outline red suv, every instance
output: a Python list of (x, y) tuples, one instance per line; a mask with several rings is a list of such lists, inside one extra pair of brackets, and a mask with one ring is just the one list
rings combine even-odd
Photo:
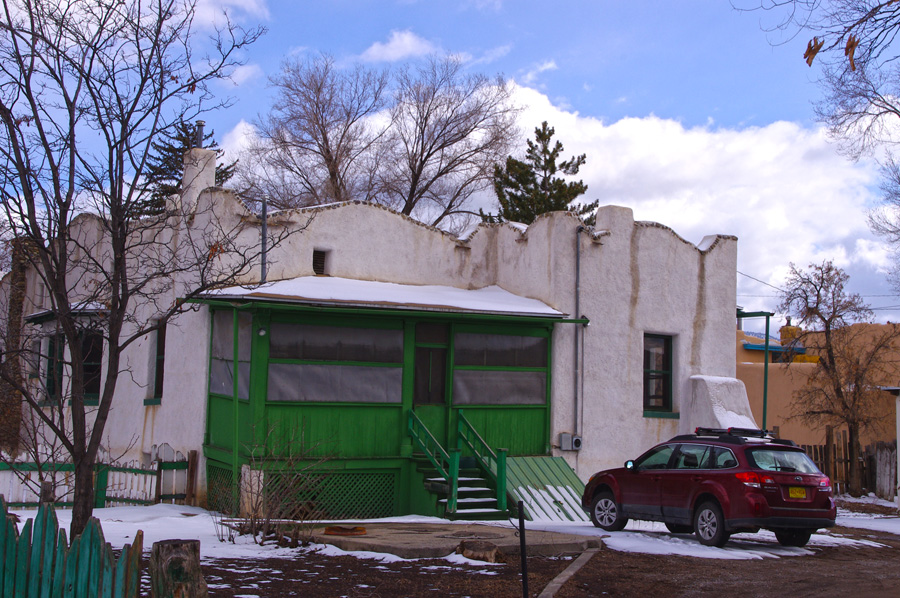
[(673, 533), (695, 533), (702, 544), (721, 547), (734, 532), (757, 532), (761, 528), (772, 530), (783, 546), (805, 546), (814, 530), (835, 526), (836, 509), (829, 478), (821, 473), (809, 457), (791, 441), (772, 438), (766, 431), (733, 428), (723, 429), (697, 428), (695, 434), (681, 435), (654, 447), (635, 460), (626, 462), (624, 467), (600, 472), (591, 477), (582, 497), (582, 506), (589, 512), (593, 525), (609, 531), (622, 530), (629, 519), (660, 521)]

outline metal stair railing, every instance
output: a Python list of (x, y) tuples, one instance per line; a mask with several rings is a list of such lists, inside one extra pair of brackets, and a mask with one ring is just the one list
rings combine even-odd
[(414, 412), (413, 410), (408, 410), (408, 432), (414, 443), (425, 455), (441, 476), (448, 482), (449, 488), (447, 500), (447, 511), (454, 514), (457, 510), (460, 458), (461, 448), (450, 449), (449, 453), (444, 449)]
[(497, 509), (504, 512), (507, 508), (506, 477), (506, 461), (508, 449), (499, 448), (495, 451), (487, 444), (474, 427), (465, 417), (461, 409), (457, 412), (458, 420), (458, 427), (457, 443), (464, 443), (471, 451), (481, 466), (493, 479), (496, 485)]

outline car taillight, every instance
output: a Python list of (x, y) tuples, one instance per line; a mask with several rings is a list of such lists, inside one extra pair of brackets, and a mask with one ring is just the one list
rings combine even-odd
[(828, 492), (832, 490), (831, 485), (829, 477), (825, 477), (819, 479), (818, 489), (821, 491)]
[(749, 487), (756, 488), (761, 488), (761, 480), (758, 474), (751, 472), (740, 472), (735, 474), (735, 477), (745, 485)]

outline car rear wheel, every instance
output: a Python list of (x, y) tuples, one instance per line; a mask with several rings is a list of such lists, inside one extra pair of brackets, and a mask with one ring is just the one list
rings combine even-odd
[(701, 504), (694, 514), (694, 530), (700, 542), (705, 545), (719, 547), (723, 547), (728, 540), (730, 535), (726, 532), (724, 524), (724, 518), (720, 507), (715, 502), (709, 501)]
[(628, 519), (622, 515), (613, 495), (609, 492), (602, 492), (594, 497), (591, 506), (590, 515), (593, 525), (607, 531), (620, 531), (626, 526)]
[(802, 547), (806, 545), (811, 537), (812, 531), (808, 530), (776, 530), (775, 535), (778, 541), (782, 546), (791, 547)]
[(692, 526), (684, 524), (665, 523), (666, 528), (673, 534), (689, 534), (694, 531)]

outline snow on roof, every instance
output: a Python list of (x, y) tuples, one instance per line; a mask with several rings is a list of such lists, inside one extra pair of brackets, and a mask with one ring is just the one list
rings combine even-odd
[(464, 312), (545, 317), (560, 317), (566, 315), (540, 301), (516, 295), (495, 285), (473, 290), (437, 285), (412, 285), (321, 276), (308, 276), (251, 286), (237, 286), (207, 292), (205, 298), (231, 299), (236, 298), (267, 301), (374, 307), (436, 311)]

